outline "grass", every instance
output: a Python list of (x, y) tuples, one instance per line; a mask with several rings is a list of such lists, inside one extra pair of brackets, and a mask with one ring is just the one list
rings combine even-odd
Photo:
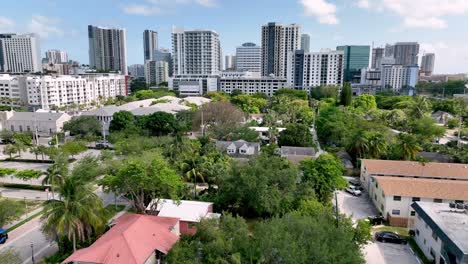
[(409, 245), (423, 264), (431, 264), (432, 262), (428, 260), (413, 238), (408, 239), (408, 241)]
[(24, 224), (35, 218), (39, 216), (44, 212), (42, 210), (38, 212), (21, 221), (7, 229), (7, 232), (10, 232)]
[(381, 227), (376, 228), (373, 230), (377, 232), (382, 231), (386, 231), (393, 232), (405, 237), (409, 237), (409, 231), (407, 228), (403, 227), (384, 226), (383, 226)]
[(125, 209), (125, 205), (108, 205), (105, 209), (106, 212), (105, 213), (106, 221), (108, 221), (113, 217), (119, 212)]
[(23, 215), (32, 211), (38, 208), (42, 203), (42, 201), (30, 200), (19, 199), (7, 198), (0, 198), (0, 201), (4, 203), (7, 207), (11, 208), (12, 209), (7, 211), (10, 216), (5, 224), (8, 224), (18, 219)]

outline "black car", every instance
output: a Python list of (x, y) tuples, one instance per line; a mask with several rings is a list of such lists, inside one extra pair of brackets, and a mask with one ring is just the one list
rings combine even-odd
[(384, 220), (383, 216), (379, 215), (375, 215), (373, 216), (369, 216), (368, 219), (371, 225), (378, 225), (382, 224)]
[(395, 233), (387, 231), (381, 231), (383, 232), (379, 232), (375, 233), (375, 237), (376, 241), (382, 242), (385, 243), (405, 244), (407, 243), (406, 239), (399, 235)]

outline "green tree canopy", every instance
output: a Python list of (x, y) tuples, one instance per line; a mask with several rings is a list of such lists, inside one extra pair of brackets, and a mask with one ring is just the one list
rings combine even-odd
[(286, 128), (286, 130), (281, 131), (278, 141), (278, 146), (291, 146), (306, 147), (310, 147), (314, 146), (314, 142), (312, 133), (310, 131), (309, 127), (303, 124), (289, 124)]
[(131, 112), (127, 111), (120, 111), (113, 114), (112, 120), (109, 127), (109, 131), (111, 132), (120, 131), (124, 130), (129, 129), (135, 126), (135, 117)]
[(352, 103), (355, 108), (362, 111), (366, 112), (370, 110), (375, 109), (377, 108), (377, 104), (374, 96), (372, 95), (364, 94), (354, 98), (353, 103)]
[(291, 88), (281, 88), (276, 91), (274, 95), (277, 97), (281, 96), (285, 96), (290, 98), (291, 99), (308, 100), (308, 96), (306, 91), (293, 89)]
[(349, 83), (345, 83), (342, 88), (340, 95), (340, 104), (344, 106), (350, 106), (352, 102), (352, 93), (351, 84)]
[(137, 122), (140, 127), (149, 131), (153, 135), (160, 136), (170, 134), (176, 132), (178, 129), (177, 123), (175, 118), (173, 114), (162, 112), (157, 112), (152, 114), (143, 116), (139, 118)]
[(244, 94), (239, 94), (241, 95), (234, 96), (231, 98), (231, 102), (236, 105), (240, 107), (244, 112), (251, 113), (260, 113), (267, 105), (267, 100), (263, 98), (256, 97), (252, 95)]
[(65, 154), (66, 153), (72, 156), (73, 157), (78, 154), (87, 150), (86, 144), (84, 142), (78, 141), (66, 141), (61, 147), (61, 148)]
[(95, 117), (91, 116), (78, 116), (80, 117), (75, 117), (73, 118), (69, 121), (65, 123), (63, 129), (70, 132), (71, 135), (84, 137), (91, 136), (98, 136), (102, 133), (102, 128), (101, 124)]

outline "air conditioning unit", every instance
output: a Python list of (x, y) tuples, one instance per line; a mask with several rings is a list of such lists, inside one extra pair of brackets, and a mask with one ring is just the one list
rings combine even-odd
[(450, 202), (449, 205), (450, 208), (455, 208), (456, 206), (457, 205), (453, 202)]
[(464, 204), (462, 203), (457, 203), (456, 206), (457, 209), (464, 209)]

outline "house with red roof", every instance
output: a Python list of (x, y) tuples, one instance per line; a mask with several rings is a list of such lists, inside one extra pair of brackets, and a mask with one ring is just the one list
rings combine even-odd
[(179, 239), (179, 218), (134, 214), (124, 214), (116, 220), (116, 224), (89, 247), (78, 250), (61, 263), (63, 264), (67, 263), (96, 264), (158, 264), (162, 262), (165, 256)]

